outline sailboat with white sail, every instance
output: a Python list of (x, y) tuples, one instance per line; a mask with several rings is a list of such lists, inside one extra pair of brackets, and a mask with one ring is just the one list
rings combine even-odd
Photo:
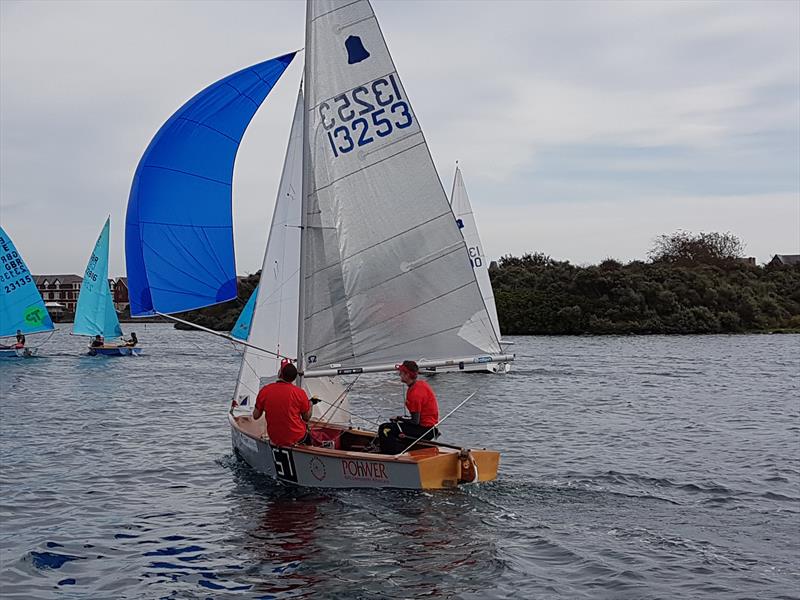
[(110, 216), (104, 224), (86, 267), (79, 294), (73, 326), (73, 334), (95, 338), (99, 335), (102, 343), (90, 343), (88, 353), (93, 356), (128, 356), (141, 354), (141, 348), (136, 347), (134, 342), (117, 341), (123, 334), (110, 290), (108, 276), (109, 240)]
[(0, 272), (0, 338), (15, 336), (11, 343), (0, 343), (0, 358), (25, 358), (35, 356), (39, 348), (27, 346), (24, 334), (52, 331), (54, 326), (33, 277), (10, 237), (0, 225), (0, 262), (4, 266)]
[[(376, 433), (352, 428), (343, 377), (395, 370), (404, 359), (415, 359), (421, 368), (506, 361), (488, 314), (466, 250), (419, 125), (368, 0), (320, 0), (307, 3), (304, 83), (298, 99), (246, 347), (229, 417), (234, 450), (251, 466), (284, 482), (317, 487), (440, 488), (496, 478), (500, 456), (497, 451), (469, 449), (434, 441), (410, 440), (407, 450), (395, 456), (366, 452)], [(236, 296), (230, 187), (236, 150), (248, 123), (295, 55), (291, 53), (242, 70), (206, 88), (181, 108), (157, 133), (137, 167), (128, 206), (126, 248), (132, 315), (172, 314), (229, 300)], [(325, 401), (315, 406), (310, 429), (330, 442), (323, 445), (276, 446), (268, 439), (264, 425), (236, 409), (249, 406), (263, 383), (273, 381), (283, 360), (297, 364), (302, 386)]]
[[(495, 334), (502, 346), (506, 344), (501, 338), (500, 329), (494, 294), (489, 273), (489, 262), (485, 256), (476, 221), (460, 168), (456, 165), (450, 201), (451, 207), (458, 226), (464, 238), (469, 256), (469, 260), (472, 267)], [(508, 373), (512, 367), (509, 362), (492, 362), (484, 364), (462, 364), (457, 366), (433, 367), (425, 371), (429, 373), (436, 372), (459, 371), (491, 373)]]

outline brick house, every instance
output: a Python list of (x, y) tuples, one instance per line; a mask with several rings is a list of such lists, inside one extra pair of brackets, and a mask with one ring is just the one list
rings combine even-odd
[(127, 277), (120, 277), (115, 280), (110, 280), (110, 286), (113, 298), (115, 309), (120, 312), (125, 310), (129, 305), (129, 299), (127, 281)]
[(38, 275), (34, 276), (36, 286), (45, 302), (55, 302), (61, 304), (67, 312), (72, 312), (74, 313), (82, 281), (82, 277), (74, 274), (63, 274), (61, 275)]

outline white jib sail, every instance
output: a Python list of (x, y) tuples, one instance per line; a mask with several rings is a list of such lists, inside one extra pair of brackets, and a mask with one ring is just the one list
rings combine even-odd
[(397, 362), (407, 358), (437, 358), (495, 353), (501, 350), (471, 267), (464, 244), (418, 122), (396, 70), (368, 0), (320, 0), (308, 2), (306, 41), (306, 118), (307, 160), (304, 187), (305, 231), (303, 236), (304, 254), (303, 356), (306, 372), (329, 367)]
[(466, 244), (472, 266), (496, 336), (500, 339), (501, 335), (493, 290), (491, 284), (489, 273), (489, 263), (484, 254), (476, 222), (460, 169), (456, 167), (451, 197), (451, 206), (459, 228), (460, 228)]
[[(254, 345), (284, 356), (297, 357), (300, 235), (302, 167), (303, 96), (301, 91), (298, 98), (266, 248), (248, 342)], [(252, 409), (260, 387), (276, 380), (281, 360), (251, 347), (245, 347), (234, 397), (238, 403)], [(316, 395), (325, 401), (314, 408), (315, 417), (324, 416), (325, 421), (341, 423), (349, 421), (347, 398), (341, 397), (344, 387), (332, 380), (304, 380), (304, 386), (310, 395)], [(337, 403), (333, 409), (330, 403)]]

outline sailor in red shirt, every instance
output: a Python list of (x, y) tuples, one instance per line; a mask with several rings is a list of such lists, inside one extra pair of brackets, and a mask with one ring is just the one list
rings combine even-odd
[(266, 416), (267, 434), (272, 444), (279, 446), (290, 446), (300, 443), (311, 443), (306, 423), (310, 420), (312, 412), (312, 404), (304, 390), (293, 384), (298, 374), (296, 367), (292, 363), (287, 363), (281, 368), (278, 381), (263, 387), (258, 394), (252, 416), (256, 420), (261, 418), (262, 414)]
[(436, 426), (439, 420), (438, 402), (433, 391), (425, 381), (418, 380), (419, 367), (415, 362), (409, 360), (402, 363), (398, 368), (401, 380), (408, 386), (405, 405), (410, 417), (397, 416), (379, 427), (379, 442), (382, 453), (395, 454), (402, 452), (408, 445), (418, 438), (429, 440), (438, 437), (439, 432)]

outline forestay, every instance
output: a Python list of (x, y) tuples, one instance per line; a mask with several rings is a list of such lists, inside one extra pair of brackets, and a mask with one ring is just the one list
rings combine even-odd
[(0, 336), (12, 336), (20, 329), (23, 333), (30, 333), (53, 330), (54, 326), (35, 283), (34, 279), (11, 239), (2, 227), (0, 226), (0, 290)]
[(151, 142), (138, 165), (131, 188), (126, 221), (126, 254), (131, 312), (133, 316), (179, 312), (219, 303), (235, 298), (237, 293), (232, 222), (232, 184), (234, 161), (243, 134), (252, 117), (294, 57), (292, 53), (247, 68), (223, 79), (203, 90), (190, 100), (163, 125)]
[(78, 299), (73, 326), (73, 333), (77, 335), (95, 336), (99, 334), (108, 339), (122, 337), (122, 332), (109, 287), (108, 274), (109, 238), (110, 217), (105, 223), (98, 238), (86, 267)]
[(393, 63), (368, 0), (321, 0), (308, 3), (306, 42), (306, 107), (308, 152), (304, 185), (304, 285), (302, 351), (307, 376), (331, 366), (366, 365), (397, 362), (405, 358), (440, 358), (500, 352), (499, 343), (483, 301), (465, 247), (418, 122)]
[(470, 260), (488, 313), (496, 336), (500, 340), (501, 336), (495, 300), (488, 269), (489, 265), (482, 249), (482, 245), (473, 212), (460, 169), (456, 167), (451, 196), (451, 205), (458, 227), (460, 228), (466, 244)]

